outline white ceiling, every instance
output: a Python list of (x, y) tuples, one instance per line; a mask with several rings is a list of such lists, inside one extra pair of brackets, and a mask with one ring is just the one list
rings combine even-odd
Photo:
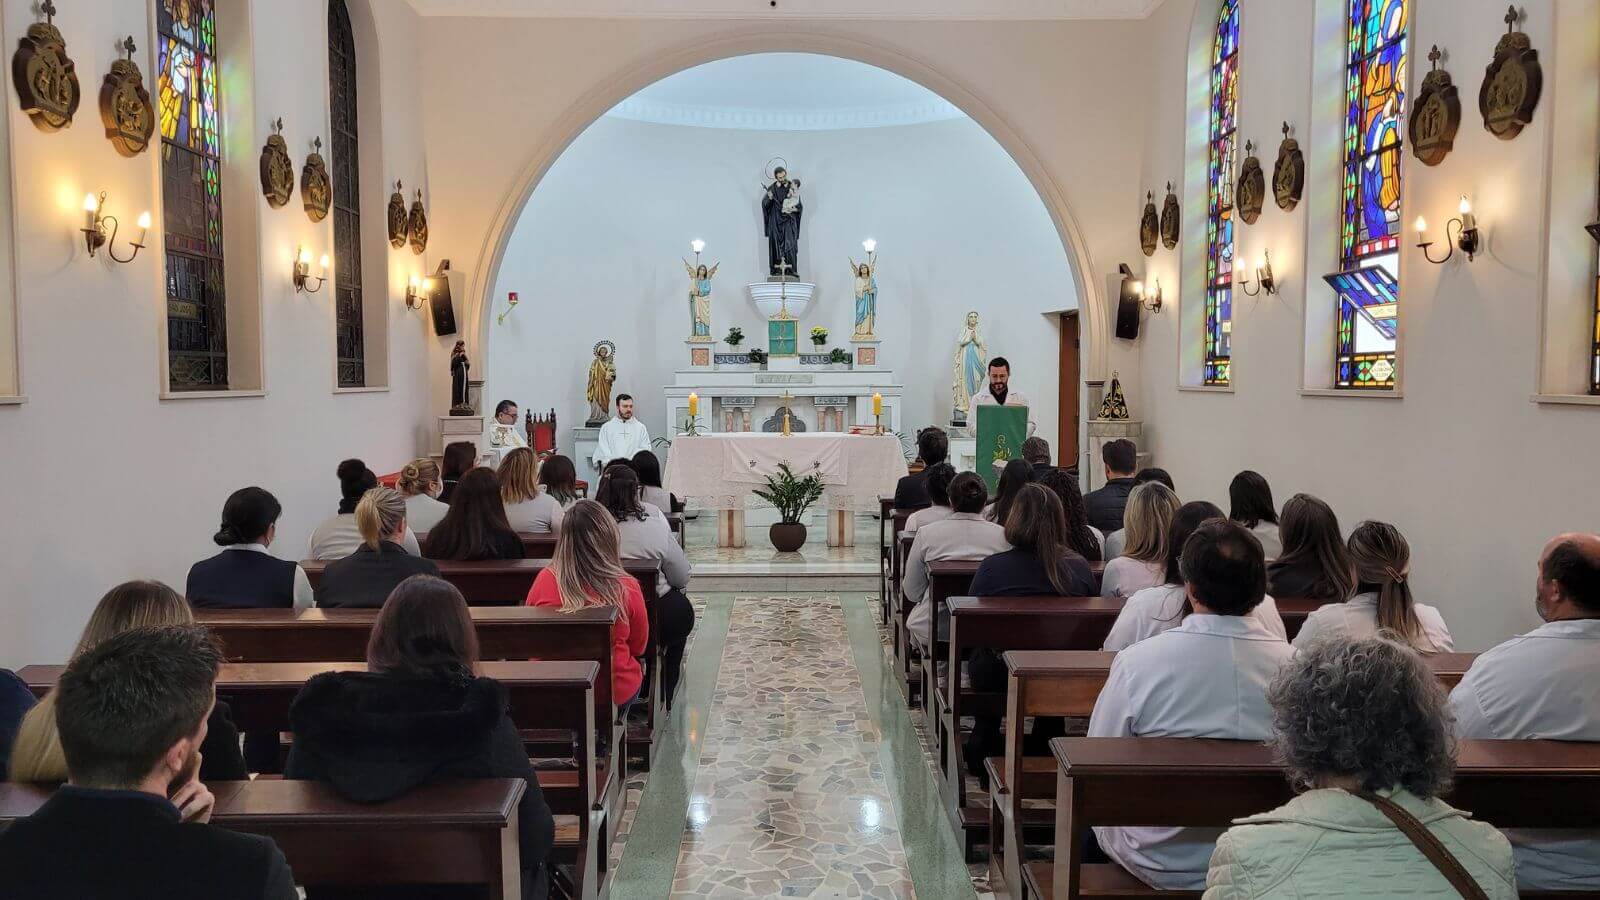
[(896, 74), (860, 62), (816, 54), (794, 53), (762, 53), (715, 61), (679, 72), (644, 88), (609, 112), (611, 117), (678, 125), (759, 130), (828, 130), (913, 124), (965, 117), (961, 111), (926, 88)]
[(472, 16), (586, 18), (790, 18), (936, 20), (1022, 20), (1133, 19), (1145, 17), (1161, 4), (1162, 0), (778, 0), (775, 9), (768, 0), (408, 0), (417, 12), (426, 16)]

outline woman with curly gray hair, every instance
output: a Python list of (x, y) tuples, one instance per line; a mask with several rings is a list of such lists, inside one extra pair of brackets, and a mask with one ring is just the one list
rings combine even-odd
[[(1371, 638), (1357, 641), (1323, 641), (1306, 648), (1280, 672), (1269, 693), (1274, 719), (1274, 744), (1292, 782), (1304, 793), (1280, 808), (1241, 820), (1217, 842), (1207, 879), (1206, 899), (1371, 896), (1516, 898), (1511, 848), (1507, 840), (1489, 824), (1476, 822), (1438, 799), (1453, 778), (1455, 752), (1445, 694), (1417, 653), (1394, 641)], [(1418, 840), (1427, 842), (1430, 834), (1463, 869), (1458, 886), (1424, 855)], [(1416, 840), (1402, 830), (1402, 821), (1419, 828)]]

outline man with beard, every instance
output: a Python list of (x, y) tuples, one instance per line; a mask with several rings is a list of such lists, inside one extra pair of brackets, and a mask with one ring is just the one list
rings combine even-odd
[(762, 203), (765, 236), (768, 242), (770, 275), (798, 278), (798, 248), (803, 206), (800, 200), (800, 181), (790, 179), (785, 168), (779, 167), (774, 170), (772, 183), (768, 185)]
[(219, 647), (203, 626), (190, 625), (133, 629), (109, 639), (75, 659), (61, 675), (56, 690), (57, 726), (70, 778), (39, 810), (0, 833), (0, 863), (5, 895), (46, 900), (110, 900), (114, 898), (238, 898), (242, 900), (293, 900), (297, 895), (286, 859), (270, 839), (207, 825), (216, 798), (196, 777), (222, 656)]

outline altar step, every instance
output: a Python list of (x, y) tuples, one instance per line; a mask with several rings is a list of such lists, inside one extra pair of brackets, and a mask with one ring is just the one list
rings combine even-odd
[(877, 565), (870, 563), (825, 561), (801, 564), (767, 564), (756, 562), (712, 562), (696, 563), (689, 591), (723, 592), (822, 593), (876, 591), (879, 585)]

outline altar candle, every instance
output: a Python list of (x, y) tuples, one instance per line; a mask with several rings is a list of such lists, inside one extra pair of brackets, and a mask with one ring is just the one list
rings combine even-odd
[(872, 395), (873, 409), (873, 416), (882, 416), (883, 406), (882, 397), (881, 393), (875, 393)]
[(698, 413), (699, 399), (697, 393), (690, 393), (688, 397), (688, 411), (691, 418), (696, 417)]

